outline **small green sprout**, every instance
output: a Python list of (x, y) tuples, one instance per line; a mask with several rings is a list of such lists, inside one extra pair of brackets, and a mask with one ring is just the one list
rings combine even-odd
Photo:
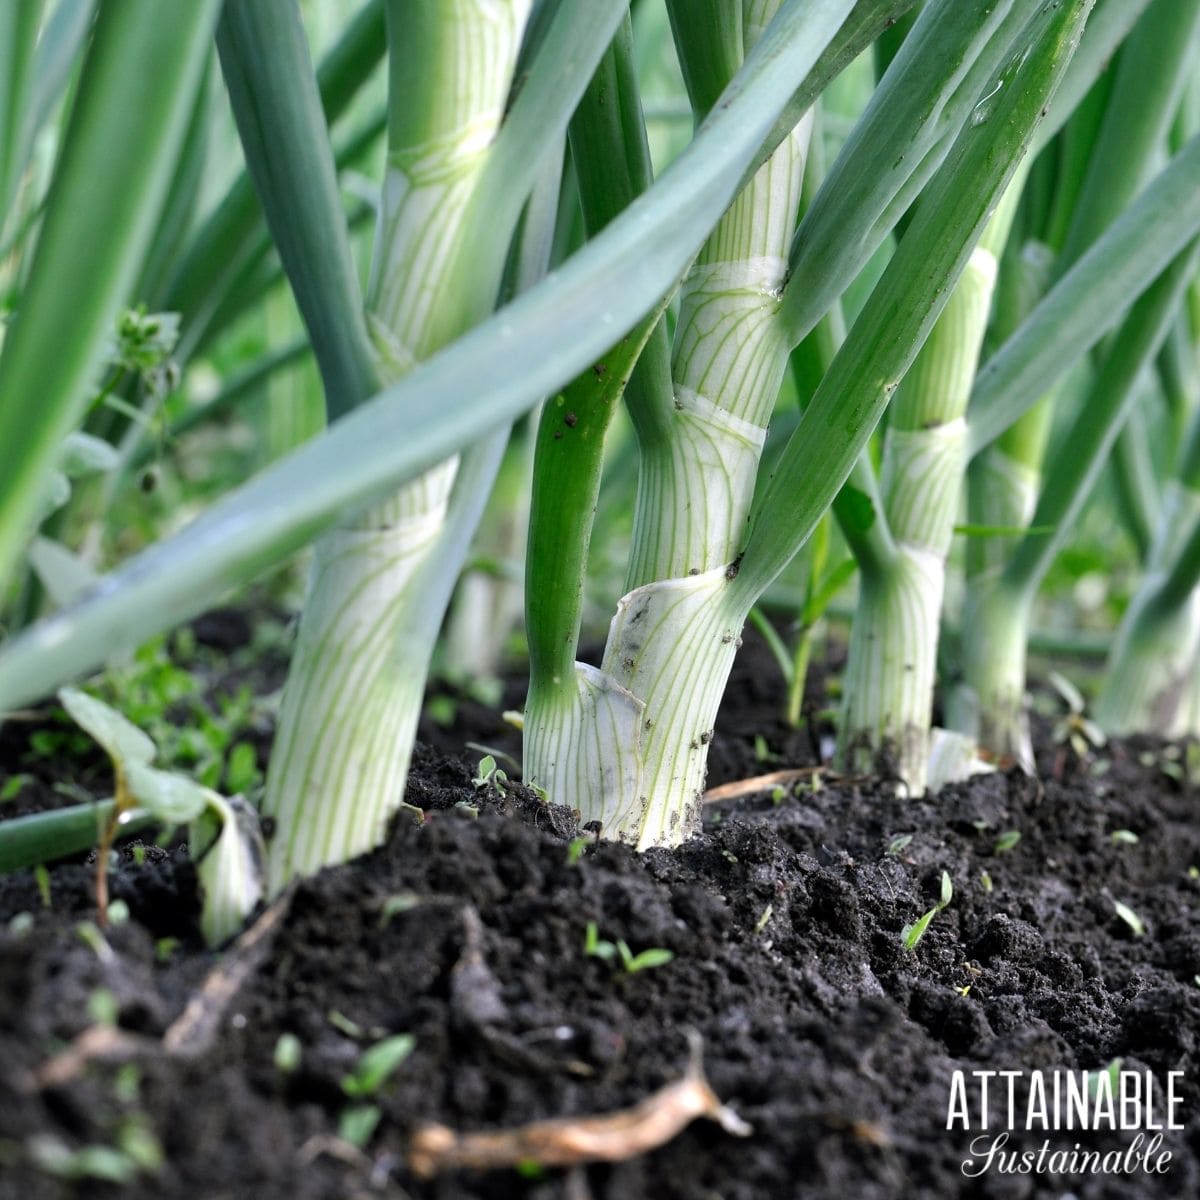
[(92, 921), (80, 921), (75, 927), (76, 934), (95, 954), (102, 963), (108, 964), (116, 962), (116, 956), (98, 927)]
[(233, 935), (262, 896), (262, 869), (265, 853), (256, 813), (239, 796), (226, 797), (186, 777), (150, 766), (157, 753), (156, 742), (119, 712), (90, 694), (66, 687), (58, 693), (60, 702), (74, 721), (110, 755), (114, 778), (114, 810), (100, 834), (97, 859), (96, 894), (99, 923), (106, 924), (109, 912), (107, 875), (109, 854), (124, 813), (136, 808), (146, 810), (167, 827), (188, 825), (190, 848), (202, 889), (201, 927), (209, 945), (218, 945)]
[(146, 848), (144, 844), (138, 843), (131, 848), (131, 852), (134, 863), (140, 867), (144, 865), (146, 860)]
[(35, 923), (33, 914), (27, 911), (23, 911), (14, 915), (9, 921), (7, 928), (9, 933), (14, 937), (23, 937), (31, 931)]
[(339, 1116), (338, 1133), (339, 1138), (360, 1149), (364, 1148), (372, 1136), (381, 1118), (381, 1110), (375, 1104), (348, 1106)]
[(426, 703), (426, 713), (433, 722), (442, 727), (450, 727), (456, 719), (458, 706), (456, 700), (450, 696), (443, 694), (430, 696)]
[(1020, 842), (1022, 835), (1019, 830), (1010, 830), (1001, 834), (996, 840), (994, 844), (994, 851), (998, 854), (1005, 853), (1012, 850)]
[(48, 868), (43, 864), (39, 864), (33, 869), (34, 878), (43, 908), (49, 909), (52, 905), (51, 882)]
[(84, 1146), (73, 1150), (54, 1134), (36, 1134), (26, 1144), (30, 1158), (36, 1167), (47, 1174), (63, 1179), (78, 1180), (90, 1179), (117, 1184), (131, 1184), (140, 1172), (139, 1164), (128, 1154), (117, 1148), (96, 1144)]
[(760, 763), (766, 763), (777, 761), (778, 757), (771, 749), (765, 738), (760, 734), (755, 734), (754, 739), (754, 751), (756, 761)]
[(1116, 914), (1130, 929), (1136, 938), (1146, 935), (1146, 928), (1143, 921), (1135, 911), (1127, 905), (1120, 901), (1114, 901), (1114, 910)]
[(90, 1020), (95, 1024), (114, 1027), (118, 1024), (119, 1014), (119, 1004), (113, 992), (106, 988), (101, 987), (93, 990), (89, 995), (87, 1003), (87, 1009)]
[(291, 1033), (282, 1033), (277, 1041), (273, 1053), (274, 1065), (281, 1075), (293, 1074), (299, 1067), (302, 1056), (302, 1045), (298, 1037)]
[(756, 923), (754, 930), (757, 935), (762, 933), (773, 916), (773, 905), (768, 903), (761, 914)]
[(568, 865), (575, 865), (580, 862), (584, 855), (588, 845), (591, 843), (592, 839), (586, 836), (575, 837), (568, 845), (567, 850), (567, 861)]
[(139, 1067), (134, 1063), (125, 1063), (118, 1067), (115, 1073), (113, 1083), (113, 1095), (120, 1102), (127, 1105), (135, 1104), (138, 1100), (140, 1095), (141, 1075)]
[(487, 754), (480, 760), (476, 774), (472, 781), (474, 787), (478, 790), (487, 790), (498, 796), (502, 796), (508, 787), (509, 782), (507, 773), (498, 767), (495, 756)]
[(378, 924), (379, 928), (385, 928), (395, 916), (405, 913), (419, 906), (421, 902), (420, 897), (414, 893), (408, 892), (393, 894), (386, 898), (381, 908)]
[(1187, 876), (1190, 880), (1200, 880), (1200, 866), (1192, 865), (1188, 867)]
[(935, 915), (950, 904), (953, 894), (953, 885), (948, 872), (942, 871), (940, 897), (938, 903), (931, 909), (926, 912), (914, 923), (905, 925), (901, 932), (902, 942), (906, 950), (914, 950), (926, 932)]
[(128, 921), (131, 915), (128, 903), (121, 899), (115, 899), (108, 905), (107, 916), (109, 925), (117, 925)]
[(585, 932), (585, 955), (609, 961), (618, 956), (625, 973), (633, 974), (643, 970), (665, 965), (673, 960), (674, 956), (673, 952), (665, 948), (657, 947), (646, 949), (635, 955), (624, 940), (618, 939), (615, 943), (600, 939), (596, 922), (588, 922)]
[(376, 1095), (399, 1066), (411, 1053), (415, 1045), (415, 1038), (409, 1034), (399, 1034), (386, 1038), (367, 1049), (361, 1056), (353, 1072), (342, 1079), (341, 1086), (344, 1093), (352, 1098), (360, 1099)]
[(1113, 1096), (1118, 1095), (1120, 1076), (1124, 1059), (1117, 1056), (1102, 1070), (1085, 1072), (1089, 1097), (1095, 1098), (1098, 1093), (1102, 1076), (1108, 1076), (1110, 1091)]
[(165, 1158), (162, 1146), (142, 1115), (134, 1114), (123, 1119), (118, 1126), (117, 1135), (117, 1145), (119, 1150), (137, 1165), (140, 1170), (151, 1175), (161, 1170)]
[(1074, 684), (1056, 672), (1050, 672), (1048, 679), (1065, 703), (1069, 712), (1053, 729), (1052, 738), (1057, 745), (1069, 744), (1079, 760), (1086, 759), (1093, 748), (1098, 749), (1105, 747), (1107, 739), (1103, 731), (1084, 715), (1085, 703), (1082, 695)]
[(337, 1010), (331, 1010), (327, 1015), (327, 1020), (330, 1025), (348, 1037), (356, 1040), (360, 1040), (366, 1037), (366, 1032), (362, 1026)]
[(597, 923), (593, 922), (588, 922), (585, 929), (585, 940), (584, 951), (586, 956), (596, 957), (608, 962), (616, 955), (616, 947), (614, 943), (599, 939)]
[(633, 956), (628, 946), (623, 940), (618, 940), (617, 947), (625, 971), (630, 974), (668, 964), (674, 959), (674, 953), (668, 949), (660, 947), (648, 948)]
[(235, 744), (230, 751), (225, 766), (225, 791), (230, 794), (248, 794), (262, 784), (263, 777), (258, 765), (256, 751), (250, 743), (242, 741)]
[(1137, 834), (1127, 829), (1118, 829), (1111, 832), (1110, 839), (1114, 844), (1137, 845), (1140, 839)]
[(15, 799), (27, 783), (31, 782), (33, 777), (28, 774), (16, 774), (7, 779), (0, 791), (0, 803), (4, 803)]
[(913, 840), (914, 835), (910, 833), (896, 836), (889, 844), (886, 851), (887, 855), (897, 856), (910, 845)]
[(992, 878), (986, 870), (981, 872), (980, 879), (981, 885), (985, 893), (990, 894), (992, 893), (994, 886)]
[(155, 954), (156, 960), (160, 963), (165, 963), (169, 961), (180, 944), (179, 939), (174, 937), (168, 936), (157, 940), (155, 944)]

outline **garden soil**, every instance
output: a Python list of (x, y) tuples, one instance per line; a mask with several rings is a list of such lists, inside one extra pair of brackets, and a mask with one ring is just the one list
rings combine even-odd
[[(78, 932), (91, 917), (93, 868), (81, 859), (49, 870), (49, 907), (31, 871), (0, 879), (0, 1197), (174, 1197), (600, 1200), (902, 1200), (907, 1197), (1200, 1197), (1200, 803), (1161, 744), (1111, 744), (1082, 762), (1041, 726), (1040, 783), (1012, 771), (979, 777), (930, 801), (904, 802), (884, 780), (840, 780), (823, 771), (708, 807), (704, 832), (679, 850), (639, 854), (580, 835), (572, 815), (515, 786), (478, 790), (471, 780), (480, 751), (447, 756), (446, 746), (514, 744), (495, 711), (462, 702), (454, 729), (426, 725), (415, 761), (405, 810), (379, 852), (300, 884), (255, 927), (252, 945), (214, 956), (199, 942), (194, 874), (183, 849), (123, 848), (110, 885), (132, 914), (100, 944)], [(1119, 1058), (1126, 1071), (1180, 1072), (1183, 1130), (1166, 1135), (1166, 1174), (973, 1171), (980, 1167), (978, 1111), (969, 1130), (946, 1128), (954, 1071), (1102, 1071)], [(643, 1105), (641, 1128), (666, 1123), (693, 1044), (712, 1090), (753, 1132), (739, 1138), (704, 1117), (628, 1161), (543, 1169), (533, 1162), (419, 1178), (412, 1169), (413, 1135), (431, 1122), (465, 1134), (572, 1116), (607, 1134), (612, 1123), (588, 1121)], [(821, 739), (785, 730), (775, 716), (779, 683), (772, 660), (748, 645), (735, 674), (713, 749), (711, 784), (815, 764)], [(392, 1034), (411, 1034), (413, 1048), (372, 1096), (348, 1097), (344, 1085), (367, 1047)], [(1024, 1107), (1007, 1149), (1126, 1150), (1133, 1133), (1023, 1132)], [(671, 952), (670, 961), (627, 972), (618, 953), (585, 954), (589, 921), (600, 943)], [(0, 745), (0, 774), (25, 770), (26, 728), (11, 725)], [(954, 893), (912, 950), (902, 932), (939, 901), (945, 871)], [(379, 1119), (361, 1151), (336, 1135), (342, 1129)], [(283, 1034), (299, 1040), (299, 1063), (277, 1064)], [(994, 1104), (988, 1142), (1004, 1128), (1003, 1104)], [(93, 762), (82, 779), (100, 791), (104, 765)], [(43, 766), (32, 801), (51, 795)]]

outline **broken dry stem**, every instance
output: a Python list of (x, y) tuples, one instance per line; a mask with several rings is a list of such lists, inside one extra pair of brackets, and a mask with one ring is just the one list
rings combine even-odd
[(510, 1168), (526, 1162), (549, 1167), (566, 1167), (584, 1163), (624, 1161), (666, 1144), (697, 1117), (707, 1117), (733, 1136), (748, 1137), (753, 1129), (720, 1101), (704, 1077), (701, 1065), (699, 1037), (690, 1037), (691, 1057), (686, 1074), (630, 1108), (604, 1115), (547, 1119), (505, 1130), (459, 1133), (436, 1123), (417, 1129), (410, 1144), (409, 1166), (422, 1179), (453, 1169), (485, 1170)]

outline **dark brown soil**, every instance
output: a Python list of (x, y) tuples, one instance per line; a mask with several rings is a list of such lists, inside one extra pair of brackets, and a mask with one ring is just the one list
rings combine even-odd
[[(1041, 787), (1015, 773), (982, 777), (931, 802), (903, 803), (883, 783), (830, 781), (714, 807), (703, 835), (675, 853), (593, 844), (574, 862), (572, 816), (516, 788), (494, 798), (472, 788), (472, 756), (418, 751), (407, 798), (429, 814), (423, 825), (404, 815), (381, 851), (298, 886), (268, 953), (224, 1011), (211, 1049), (198, 1061), (147, 1052), (220, 960), (198, 943), (193, 875), (182, 851), (149, 850), (140, 866), (127, 848), (112, 883), (133, 919), (110, 930), (108, 962), (78, 936), (76, 923), (89, 916), (91, 869), (80, 861), (53, 868), (49, 910), (30, 871), (0, 879), (0, 1197), (343, 1197), (720, 1200), (966, 1196), (1189, 1197), (1200, 1195), (1200, 955), (1197, 797), (1162, 770), (1161, 746), (1107, 746), (1100, 775), (1048, 744)], [(1119, 1057), (1126, 1068), (1184, 1072), (1183, 1131), (1165, 1141), (1173, 1156), (1167, 1175), (988, 1175), (972, 1181), (961, 1173), (974, 1133), (945, 1129), (953, 1070), (1102, 1069)], [(688, 1029), (700, 1033), (711, 1086), (755, 1131), (743, 1141), (702, 1120), (646, 1156), (572, 1172), (526, 1168), (418, 1181), (405, 1165), (410, 1133), (425, 1121), (470, 1130), (630, 1107), (684, 1072)], [(773, 716), (777, 681), (769, 659), (750, 653), (741, 662), (714, 749), (714, 783), (815, 760), (810, 737), (785, 731)], [(374, 1099), (382, 1116), (362, 1155), (331, 1139), (350, 1101), (340, 1085), (367, 1045), (394, 1032), (414, 1035), (414, 1048)], [(143, 1037), (133, 1062), (92, 1062), (54, 1086), (34, 1087), (37, 1070), (93, 1022), (97, 988), (113, 993), (121, 1029)], [(136, 1145), (130, 1131), (152, 1134), (165, 1160), (121, 1189), (93, 1178), (63, 1182), (47, 1159), (88, 1146)], [(583, 951), (589, 921), (605, 940), (672, 951), (671, 962), (633, 973)], [(1016, 1134), (1010, 1147), (1125, 1147), (1133, 1134)], [(910, 952), (900, 932), (937, 901), (943, 870), (953, 879), (953, 899)], [(449, 737), (492, 744), (508, 735), (494, 713)], [(299, 1069), (285, 1075), (275, 1064), (276, 1043), (288, 1032), (302, 1044)], [(1119, 900), (1145, 923), (1141, 937), (1114, 910)], [(21, 768), (11, 739), (0, 772)], [(1017, 831), (1019, 843), (997, 853), (997, 839)], [(160, 961), (156, 938), (180, 939)]]

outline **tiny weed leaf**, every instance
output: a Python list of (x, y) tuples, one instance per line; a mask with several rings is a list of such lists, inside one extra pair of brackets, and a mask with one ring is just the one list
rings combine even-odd
[(914, 923), (905, 925), (900, 933), (905, 950), (913, 951), (927, 930), (938, 910), (936, 907), (927, 911)]
[(911, 844), (914, 834), (902, 834), (894, 838), (889, 844), (886, 851), (888, 855), (897, 855)]
[(1127, 829), (1120, 829), (1112, 831), (1110, 835), (1110, 839), (1113, 843), (1118, 844), (1134, 845), (1139, 843), (1139, 836), (1135, 833)]
[(1089, 1097), (1094, 1099), (1098, 1094), (1102, 1077), (1107, 1076), (1111, 1095), (1117, 1096), (1119, 1089), (1120, 1075), (1124, 1059), (1117, 1056), (1102, 1070), (1085, 1072)]
[(1126, 924), (1136, 937), (1145, 936), (1146, 928), (1142, 920), (1132, 908), (1120, 901), (1114, 901), (1114, 910), (1119, 918)]
[(291, 1033), (280, 1034), (275, 1046), (273, 1056), (275, 1068), (282, 1074), (292, 1074), (298, 1069), (302, 1055), (302, 1045), (298, 1037)]
[(381, 1117), (381, 1110), (376, 1105), (355, 1105), (344, 1109), (339, 1118), (338, 1135), (341, 1139), (360, 1149), (366, 1146), (373, 1134)]
[(420, 897), (414, 893), (398, 893), (386, 898), (380, 910), (379, 927), (384, 929), (394, 917), (409, 911), (419, 906), (421, 902)]
[(16, 798), (26, 784), (32, 781), (32, 776), (28, 774), (18, 774), (10, 777), (0, 789), (0, 803), (8, 802)]
[(42, 907), (49, 909), (52, 905), (52, 895), (50, 873), (44, 864), (38, 864), (33, 871), (34, 877)]
[(59, 699), (72, 719), (106, 750), (112, 759), (123, 766), (134, 763), (150, 764), (156, 753), (156, 747), (149, 737), (113, 708), (88, 694), (73, 688), (64, 688), (59, 693)]
[(131, 794), (136, 802), (166, 825), (177, 826), (189, 823), (202, 815), (209, 802), (209, 791), (186, 777), (154, 768), (138, 762), (133, 762), (127, 765), (127, 778)]
[(1083, 712), (1085, 705), (1083, 695), (1074, 684), (1063, 675), (1055, 671), (1051, 671), (1048, 676), (1048, 681), (1060, 695), (1071, 713), (1078, 714)]
[(45, 1173), (61, 1178), (74, 1180), (93, 1179), (116, 1184), (131, 1184), (139, 1173), (139, 1166), (133, 1159), (118, 1149), (101, 1145), (88, 1145), (73, 1150), (53, 1134), (36, 1134), (27, 1143), (28, 1152), (34, 1164)]
[(606, 961), (611, 960), (617, 952), (617, 946), (612, 943), (599, 939), (597, 923), (588, 921), (585, 932), (585, 955), (595, 957)]
[(643, 970), (666, 965), (674, 959), (674, 953), (668, 949), (659, 947), (649, 948), (640, 952), (636, 955), (631, 954), (627, 945), (622, 941), (617, 944), (622, 956), (623, 965), (626, 972), (632, 974)]
[(952, 899), (953, 895), (953, 887), (951, 879), (947, 871), (943, 871), (941, 878), (940, 897), (937, 907), (939, 911), (948, 906)]
[(353, 1098), (362, 1098), (375, 1095), (404, 1060), (410, 1055), (415, 1044), (415, 1038), (409, 1034), (398, 1034), (384, 1039), (366, 1050), (361, 1056), (353, 1072), (343, 1078), (341, 1086), (345, 1094)]
[(996, 840), (994, 847), (994, 851), (998, 854), (1005, 853), (1012, 850), (1021, 841), (1022, 833), (1018, 830), (1010, 830), (1001, 834)]

